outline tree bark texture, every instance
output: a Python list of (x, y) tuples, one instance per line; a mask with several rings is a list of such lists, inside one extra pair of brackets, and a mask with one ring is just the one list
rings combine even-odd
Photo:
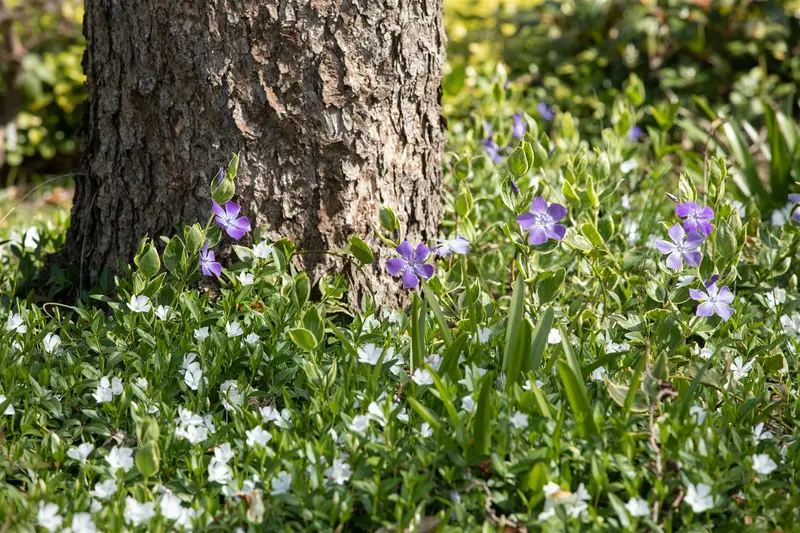
[[(88, 90), (82, 135), (83, 175), (76, 178), (77, 190), (64, 258), (85, 281), (95, 280), (105, 265), (116, 266), (117, 256), (130, 260), (141, 237), (170, 234), (175, 224), (207, 221), (210, 211), (209, 180), (235, 151), (241, 154), (236, 200), (254, 224), (268, 227), (270, 236), (292, 238), (303, 250), (323, 250), (345, 245), (351, 234), (371, 238), (382, 202), (395, 209), (410, 238), (434, 238), (440, 213), (442, 126), (440, 103), (444, 46), (441, 0), (86, 0), (85, 33), (88, 45), (84, 61)], [(355, 276), (354, 293), (373, 290), (379, 303), (392, 303), (397, 285), (382, 274), (388, 251), (382, 250), (366, 278)], [(327, 255), (304, 255), (305, 266), (313, 275), (339, 266)]]

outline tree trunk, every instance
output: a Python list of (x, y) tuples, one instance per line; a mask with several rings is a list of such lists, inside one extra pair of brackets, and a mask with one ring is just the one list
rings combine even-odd
[[(85, 33), (88, 47), (83, 61), (89, 87), (82, 134), (84, 176), (79, 176), (64, 258), (84, 283), (95, 280), (105, 265), (115, 266), (118, 257), (130, 260), (141, 237), (170, 234), (176, 224), (207, 220), (210, 212), (209, 180), (234, 152), (241, 153), (236, 200), (255, 225), (268, 226), (270, 236), (292, 238), (302, 250), (325, 250), (344, 245), (353, 233), (374, 243), (371, 227), (377, 223), (380, 204), (392, 206), (411, 238), (434, 238), (440, 212), (441, 154), (443, 142), (440, 102), (444, 44), (440, 0), (140, 0), (134, 3), (115, 0), (86, 0)], [(353, 294), (371, 288), (380, 303), (392, 303), (397, 285), (383, 275), (384, 250), (365, 278), (353, 278)], [(316, 275), (339, 265), (327, 255), (303, 255), (304, 267)]]

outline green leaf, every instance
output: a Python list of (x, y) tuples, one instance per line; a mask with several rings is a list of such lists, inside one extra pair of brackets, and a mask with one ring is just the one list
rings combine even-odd
[(594, 224), (590, 222), (586, 222), (580, 226), (580, 231), (593, 245), (597, 246), (601, 246), (605, 243), (602, 237), (599, 233)]
[(523, 318), (518, 330), (506, 369), (506, 391), (510, 391), (519, 380), (524, 364), (529, 364), (530, 358), (530, 351), (532, 332), (532, 326), (527, 318)]
[(458, 365), (458, 360), (469, 339), (469, 333), (461, 333), (445, 351), (442, 357), (442, 361), (439, 369), (439, 373), (444, 376), (447, 376), (454, 380), (462, 378)]
[(308, 300), (310, 293), (310, 281), (308, 275), (304, 272), (300, 272), (295, 277), (293, 291), (294, 300), (298, 309), (302, 308)]
[(537, 276), (536, 283), (536, 293), (539, 305), (543, 305), (556, 299), (562, 290), (566, 274), (566, 270), (562, 267), (552, 271), (546, 271)]
[(151, 441), (139, 447), (135, 455), (135, 463), (140, 473), (146, 478), (151, 477), (158, 472), (160, 463), (157, 443)]
[(723, 220), (719, 223), (715, 238), (717, 250), (726, 263), (735, 255), (738, 249), (736, 235), (731, 228), (727, 221)]
[(422, 363), (426, 358), (425, 325), (425, 302), (420, 300), (418, 296), (414, 294), (413, 299), (412, 314), (410, 323), (412, 347), (412, 370), (422, 367)]
[(520, 272), (517, 276), (511, 298), (511, 304), (507, 321), (506, 342), (503, 365), (504, 371), (508, 370), (511, 354), (516, 342), (519, 329), (524, 314), (525, 300), (525, 284), (524, 275)]
[(448, 326), (447, 322), (437, 298), (425, 280), (421, 280), (422, 287), (425, 298), (430, 306), (439, 327), (439, 331), (446, 346), (449, 347), (453, 341), (452, 335)]
[(188, 232), (186, 244), (190, 254), (194, 254), (198, 253), (205, 243), (205, 236), (199, 224), (193, 224)]
[(441, 429), (441, 423), (437, 416), (431, 411), (420, 403), (416, 398), (409, 396), (407, 399), (412, 409), (419, 414), (420, 417), (430, 425), (433, 429), (437, 431)]
[(153, 244), (149, 245), (144, 254), (140, 257), (138, 265), (139, 269), (139, 272), (149, 279), (156, 275), (160, 269), (160, 262), (159, 255)]
[(774, 204), (781, 205), (786, 201), (791, 181), (790, 173), (792, 164), (791, 156), (787, 142), (779, 125), (774, 111), (768, 102), (763, 102), (767, 135), (770, 151), (770, 182), (771, 194)]
[(579, 432), (582, 438), (586, 438), (593, 437), (598, 435), (598, 431), (593, 418), (592, 413), (584, 383), (579, 373), (575, 373), (570, 365), (567, 361), (561, 360), (558, 363), (558, 370), (561, 379), (576, 422), (578, 426)]
[(473, 426), (473, 449), (476, 456), (483, 456), (488, 455), (491, 444), (492, 436), (491, 426), (492, 406), (492, 386), (494, 378), (492, 372), (488, 372), (483, 376), (483, 381), (478, 400), (476, 414)]
[(174, 236), (170, 240), (165, 249), (163, 255), (165, 267), (174, 275), (178, 275), (178, 270), (183, 258), (185, 248), (182, 240), (178, 236)]
[(548, 338), (554, 319), (554, 312), (552, 308), (547, 308), (542, 314), (537, 324), (533, 334), (533, 339), (531, 347), (529, 366), (528, 370), (538, 371), (541, 365)]
[(511, 173), (517, 177), (524, 176), (528, 171), (530, 167), (530, 164), (527, 159), (524, 149), (518, 146), (518, 147), (514, 149), (508, 159), (508, 167)]
[(353, 256), (363, 265), (371, 265), (374, 261), (374, 255), (367, 243), (357, 236), (353, 234), (350, 238), (349, 243), (350, 250)]
[(458, 415), (451, 395), (439, 376), (429, 365), (425, 364), (425, 366), (432, 378), (435, 387), (444, 406), (452, 425), (454, 428), (458, 426)]
[[(627, 386), (617, 384), (606, 377), (605, 381), (607, 386), (608, 393), (613, 401), (623, 408), (624, 412), (630, 411), (635, 412), (646, 412), (649, 408), (649, 400), (646, 394), (641, 389), (633, 389)], [(627, 404), (629, 396), (631, 398), (629, 407)]]
[(459, 186), (459, 191), (455, 203), (455, 209), (457, 214), (461, 217), (466, 217), (472, 209), (474, 201), (470, 190), (468, 186), (465, 184)]
[(296, 328), (289, 330), (288, 334), (291, 340), (300, 348), (308, 351), (312, 351), (316, 349), (317, 345), (317, 340), (311, 331), (304, 328)]

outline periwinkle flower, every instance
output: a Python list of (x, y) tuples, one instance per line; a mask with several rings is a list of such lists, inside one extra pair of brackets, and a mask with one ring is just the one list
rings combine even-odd
[(226, 231), (229, 236), (236, 240), (241, 239), (245, 234), (251, 230), (251, 226), (247, 217), (239, 217), (240, 209), (239, 205), (231, 201), (226, 202), (224, 208), (215, 201), (212, 201), (212, 209), (215, 215), (215, 221), (222, 229)]
[(522, 113), (517, 113), (512, 116), (513, 123), (512, 134), (516, 140), (520, 140), (527, 130), (527, 124)]
[[(800, 204), (800, 194), (792, 193), (794, 194), (789, 194), (788, 199), (792, 202), (796, 204)], [(800, 208), (794, 210), (791, 216), (791, 220), (795, 222), (800, 222)]]
[(530, 211), (519, 215), (516, 218), (523, 230), (529, 230), (529, 244), (534, 245), (544, 244), (550, 239), (558, 241), (562, 240), (566, 231), (566, 227), (562, 224), (558, 224), (567, 214), (566, 208), (560, 204), (556, 203), (549, 204), (542, 196), (538, 196), (533, 200)]
[(554, 116), (553, 112), (550, 106), (543, 102), (539, 102), (537, 106), (537, 111), (543, 120), (552, 120)]
[(486, 138), (482, 142), (485, 150), (494, 163), (499, 164), (503, 161), (500, 155), (500, 148), (491, 136)]
[(685, 202), (676, 206), (676, 213), (679, 218), (686, 218), (683, 224), (685, 231), (696, 231), (706, 237), (713, 231), (714, 227), (709, 221), (714, 219), (714, 211), (708, 206), (701, 208), (696, 202)]
[(684, 261), (690, 266), (695, 267), (699, 266), (702, 256), (698, 249), (704, 241), (703, 236), (696, 231), (692, 231), (687, 234), (682, 226), (676, 223), (668, 231), (668, 235), (673, 242), (662, 240), (658, 240), (654, 243), (658, 251), (663, 254), (669, 254), (666, 260), (667, 267), (673, 269), (681, 269)]
[(513, 179), (509, 180), (509, 181), (512, 192), (516, 198), (517, 197), (518, 197), (520, 193), (519, 186)]
[(210, 276), (212, 275), (221, 276), (221, 264), (215, 260), (215, 255), (213, 251), (209, 249), (207, 241), (200, 253), (200, 264), (201, 270), (205, 276)]
[(471, 244), (470, 241), (463, 237), (459, 236), (451, 240), (437, 240), (437, 244), (433, 250), (437, 256), (442, 257), (450, 256), (453, 253), (463, 255), (469, 254)]
[(705, 283), (705, 290), (690, 289), (690, 295), (693, 300), (701, 302), (698, 306), (696, 312), (696, 316), (710, 317), (716, 314), (726, 322), (730, 319), (734, 310), (730, 305), (734, 299), (734, 295), (726, 285), (719, 289), (715, 282)]
[(644, 134), (643, 129), (637, 125), (632, 126), (627, 133), (628, 138), (631, 142), (635, 142), (639, 141)]
[(403, 283), (403, 287), (407, 289), (415, 289), (419, 283), (419, 278), (430, 279), (434, 273), (434, 265), (424, 263), (432, 251), (424, 244), (419, 244), (414, 250), (409, 242), (405, 240), (396, 249), (401, 257), (391, 259), (386, 262), (386, 269), (393, 277), (402, 274)]

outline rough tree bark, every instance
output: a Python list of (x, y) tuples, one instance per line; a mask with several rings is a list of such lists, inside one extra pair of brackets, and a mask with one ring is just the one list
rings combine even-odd
[[(210, 207), (209, 178), (236, 152), (241, 153), (236, 199), (255, 225), (269, 225), (271, 236), (293, 238), (301, 249), (322, 250), (344, 245), (351, 234), (370, 236), (382, 202), (394, 208), (411, 238), (433, 238), (440, 213), (441, 155), (443, 140), (440, 104), (444, 43), (440, 0), (181, 0), (86, 0), (85, 33), (88, 45), (84, 61), (88, 90), (82, 138), (84, 176), (79, 176), (67, 246), (62, 255), (84, 281), (95, 279), (105, 265), (114, 266), (118, 257), (130, 259), (141, 236), (171, 234), (174, 224), (207, 220)], [(368, 279), (355, 279), (356, 293), (370, 286), (380, 301), (391, 302), (397, 283), (388, 283), (381, 269), (386, 250)], [(329, 256), (307, 255), (305, 267), (318, 274), (332, 266)]]

